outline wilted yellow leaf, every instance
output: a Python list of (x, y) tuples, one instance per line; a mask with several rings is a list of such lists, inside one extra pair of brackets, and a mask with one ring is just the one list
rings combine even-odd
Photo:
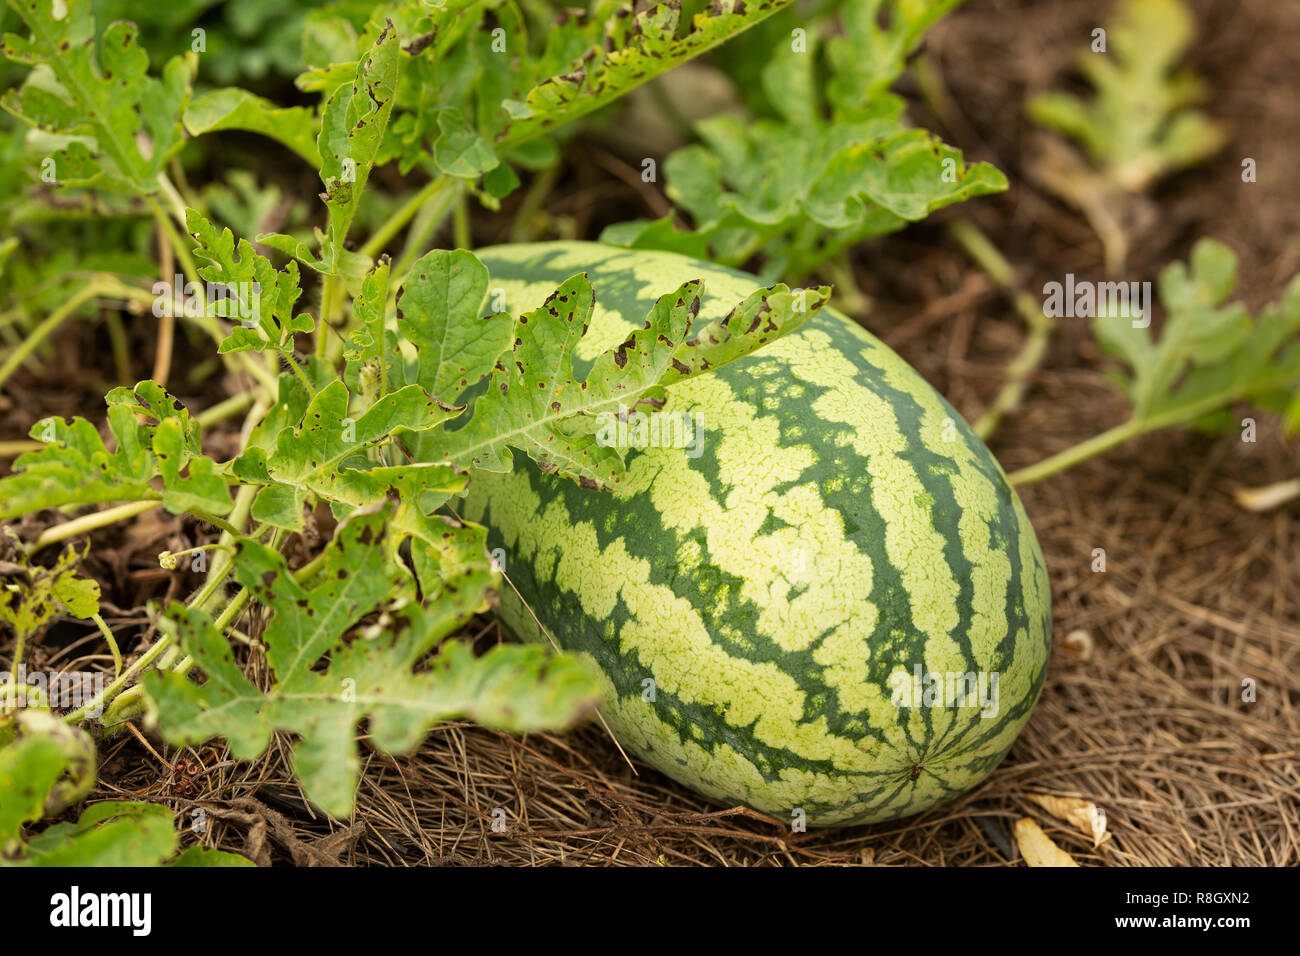
[(1075, 867), (1079, 866), (1065, 851), (1056, 846), (1053, 842), (1031, 818), (1026, 817), (1017, 821), (1014, 827), (1014, 834), (1021, 853), (1027, 865), (1033, 867)]
[(1239, 506), (1249, 511), (1260, 512), (1270, 510), (1300, 496), (1300, 479), (1293, 479), (1266, 486), (1251, 488), (1239, 488), (1233, 494)]
[(1029, 794), (1026, 798), (1040, 806), (1055, 817), (1073, 825), (1092, 838), (1094, 849), (1109, 840), (1112, 836), (1107, 830), (1106, 812), (1089, 801), (1078, 798), (1060, 797), (1047, 794)]

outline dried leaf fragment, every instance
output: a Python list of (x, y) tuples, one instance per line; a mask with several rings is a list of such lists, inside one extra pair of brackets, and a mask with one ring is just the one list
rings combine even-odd
[(1062, 797), (1046, 794), (1030, 794), (1026, 797), (1057, 818), (1073, 825), (1093, 839), (1093, 847), (1097, 848), (1112, 837), (1107, 830), (1107, 820), (1105, 811), (1089, 801), (1080, 798)]
[(1094, 642), (1090, 633), (1082, 629), (1077, 629), (1070, 632), (1063, 641), (1063, 647), (1065, 651), (1078, 661), (1085, 662), (1092, 658), (1094, 649)]
[(1059, 848), (1053, 842), (1031, 818), (1025, 817), (1017, 821), (1014, 828), (1014, 834), (1021, 853), (1029, 867), (1077, 867), (1078, 865), (1069, 854)]
[(1263, 512), (1271, 510), (1300, 496), (1300, 478), (1252, 488), (1239, 488), (1234, 491), (1234, 497), (1238, 505), (1243, 509), (1254, 512)]

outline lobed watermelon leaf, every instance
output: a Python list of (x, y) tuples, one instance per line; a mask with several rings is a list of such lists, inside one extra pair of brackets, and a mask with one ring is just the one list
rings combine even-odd
[[(419, 165), (470, 182), (482, 178), (485, 203), (501, 198), (519, 185), (508, 161), (530, 167), (554, 164), (559, 154), (545, 136), (611, 102), (666, 71), (740, 33), (789, 4), (789, 0), (717, 0), (683, 25), (679, 0), (650, 4), (638, 11), (621, 0), (600, 0), (589, 10), (564, 8), (552, 24), (537, 24), (539, 11), (467, 0), (427, 4), (399, 4), (383, 9), (404, 37), (416, 37), (404, 47), (403, 71), (384, 159), (396, 158), (403, 173)], [(339, 66), (324, 66), (358, 31), (344, 14), (323, 11), (314, 20), (318, 39), (335, 51), (316, 56), (322, 62), (298, 79), (304, 89), (327, 89), (338, 82)], [(361, 43), (376, 32), (377, 17), (358, 32)]]
[(689, 282), (658, 298), (642, 329), (633, 332), (624, 342), (598, 356), (584, 379), (575, 377), (572, 358), (591, 320), (596, 295), (585, 273), (569, 278), (539, 307), (518, 317), (511, 351), (496, 362), (485, 393), (475, 403), (467, 425), (441, 436), (440, 455), (491, 471), (509, 471), (512, 463), (511, 447), (525, 452), (545, 471), (576, 480), (586, 487), (612, 488), (622, 480), (624, 451), (600, 443), (589, 423), (603, 413), (623, 416), (643, 404), (658, 409), (667, 403), (666, 385), (722, 365), (794, 330), (828, 301), (829, 287), (792, 292), (782, 285), (757, 290), (722, 319), (689, 336), (700, 306), (703, 282)]
[(525, 141), (596, 110), (660, 74), (704, 52), (787, 6), (790, 0), (715, 0), (706, 11), (696, 14), (684, 31), (680, 29), (681, 0), (669, 0), (634, 14), (628, 5), (602, 4), (593, 20), (604, 21), (601, 33), (564, 71), (543, 79), (524, 94), (522, 100), (507, 100), (502, 104), (512, 120), (499, 136), (500, 149)]
[(1153, 340), (1147, 327), (1114, 313), (1097, 318), (1093, 325), (1100, 345), (1129, 368), (1113, 378), (1133, 406), (1133, 420), (1149, 429), (1190, 422), (1218, 431), (1239, 428), (1235, 417), (1223, 414), (1230, 404), (1244, 399), (1283, 413), (1290, 407), (1300, 380), (1300, 276), (1294, 278), (1282, 298), (1254, 318), (1239, 302), (1227, 302), (1237, 282), (1237, 258), (1226, 245), (1206, 238), (1194, 246), (1189, 263), (1172, 263), (1159, 276), (1159, 296), (1168, 316), (1159, 336)]
[(1034, 170), (1045, 187), (1083, 212), (1103, 245), (1108, 273), (1121, 273), (1128, 256), (1131, 198), (1173, 172), (1199, 164), (1220, 151), (1227, 142), (1227, 127), (1192, 107), (1204, 97), (1204, 82), (1193, 72), (1177, 68), (1193, 39), (1194, 20), (1183, 0), (1125, 0), (1114, 19), (1077, 58), (1078, 70), (1097, 92), (1091, 102), (1061, 90), (1042, 93), (1029, 100), (1028, 113), (1034, 121), (1075, 141), (1079, 149), (1061, 140), (1046, 138)]
[(487, 296), (489, 273), (473, 254), (462, 250), (451, 251), (433, 250), (415, 262), (397, 298), (398, 330), (418, 350), (418, 383), (432, 395), (450, 403), (489, 374), (496, 360), (509, 348), (515, 324), (506, 313), (499, 312), (480, 319), (480, 307)]
[(211, 311), (221, 317), (239, 321), (218, 348), (220, 353), (251, 351), (293, 352), (295, 333), (310, 334), (316, 326), (309, 314), (294, 314), (294, 307), (301, 294), (298, 266), (293, 260), (282, 270), (276, 269), (268, 258), (256, 253), (246, 239), (235, 240), (229, 228), (218, 229), (207, 219), (192, 209), (186, 209), (187, 230), (195, 241), (194, 255), (209, 264), (199, 267), (199, 275), (220, 288), (222, 295), (209, 295)]
[(329, 97), (322, 111), (318, 148), (321, 159), (320, 175), (325, 188), (324, 198), (328, 211), (328, 225), (321, 251), (321, 272), (340, 275), (344, 261), (344, 244), (370, 173), (377, 159), (393, 106), (398, 76), (398, 37), (390, 19), (366, 55), (358, 62), (353, 82), (339, 85)]
[[(191, 419), (186, 408), (155, 381), (143, 381), (131, 389), (118, 387), (107, 394), (109, 427), (118, 447), (110, 453), (96, 428), (86, 419), (48, 418), (36, 423), (29, 434), (47, 444), (43, 449), (22, 455), (14, 462), (14, 474), (0, 479), (0, 518), (14, 517), (43, 509), (117, 501), (158, 500), (171, 512), (198, 511), (222, 516), (231, 509), (229, 491), (214, 462), (201, 453), (198, 424)], [(161, 491), (154, 486), (154, 478), (161, 478)]]
[(1077, 141), (1104, 176), (1125, 191), (1140, 192), (1170, 172), (1200, 163), (1218, 151), (1226, 143), (1226, 128), (1191, 107), (1204, 96), (1204, 83), (1194, 74), (1177, 68), (1191, 43), (1194, 29), (1192, 15), (1182, 0), (1127, 0), (1106, 31), (1107, 51), (1082, 50), (1077, 58), (1078, 69), (1097, 92), (1091, 103), (1072, 94), (1055, 91), (1041, 94), (1029, 100), (1029, 115), (1039, 124), (1056, 130)]
[[(738, 266), (761, 249), (766, 259), (762, 275), (805, 275), (852, 243), (900, 229), (944, 206), (1007, 188), (1004, 175), (986, 163), (966, 164), (960, 151), (943, 144), (926, 131), (905, 127), (902, 99), (888, 92), (925, 30), (955, 6), (958, 0), (876, 0), (839, 5), (841, 34), (833, 35), (833, 24), (819, 19), (769, 40), (773, 47), (754, 52), (764, 58), (760, 78), (770, 116), (751, 119), (724, 114), (701, 121), (694, 129), (702, 141), (673, 152), (665, 163), (668, 196), (692, 215), (693, 231), (674, 230), (670, 218), (617, 224), (603, 232), (601, 240), (633, 248), (670, 250), (699, 257), (707, 247), (715, 260)], [(819, 49), (824, 50), (825, 69), (820, 69)]]
[(26, 38), (6, 33), (0, 48), (6, 58), (33, 67), (21, 89), (6, 91), (0, 106), (35, 128), (57, 135), (63, 144), (54, 152), (56, 180), (63, 185), (94, 186), (132, 194), (152, 194), (159, 189), (158, 175), (184, 143), (180, 115), (189, 101), (196, 60), (175, 57), (165, 66), (161, 80), (148, 76), (149, 54), (137, 45), (138, 28), (125, 20), (108, 25), (97, 51), (91, 0), (10, 0), (10, 5), (32, 33)]
[(218, 736), (226, 737), (236, 759), (251, 760), (263, 754), (275, 729), (295, 733), (292, 762), (309, 798), (330, 814), (342, 816), (350, 812), (361, 768), (355, 741), (358, 722), (368, 718), (370, 744), (395, 754), (415, 748), (433, 723), (460, 716), (513, 732), (569, 725), (589, 710), (598, 695), (594, 679), (575, 658), (548, 655), (540, 648), (504, 644), (477, 658), (463, 642), (448, 642), (417, 671), (416, 667), (483, 604), (491, 577), (482, 566), (445, 579), (435, 600), (416, 605), (411, 573), (397, 561), (395, 549), (401, 537), (390, 532), (391, 507), (387, 504), (349, 517), (323, 552), (312, 580), (297, 582), (279, 553), (251, 540), (241, 541), (233, 573), (271, 612), (262, 640), (274, 683), (264, 692), (252, 683), (234, 660), (230, 644), (203, 611), (175, 606), (168, 611), (182, 644), (207, 677), (202, 686), (177, 673), (149, 673), (144, 682), (157, 707), (164, 736), (177, 745), (193, 744)]

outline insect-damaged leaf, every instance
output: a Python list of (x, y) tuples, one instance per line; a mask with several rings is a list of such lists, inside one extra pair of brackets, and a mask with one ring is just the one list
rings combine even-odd
[(509, 348), (515, 323), (503, 312), (480, 318), (480, 308), (488, 289), (488, 271), (471, 252), (433, 250), (415, 262), (397, 299), (399, 331), (418, 351), (418, 383), (433, 396), (451, 403), (465, 390), (491, 374), (495, 361)]
[(415, 505), (426, 491), (444, 496), (463, 488), (465, 477), (451, 465), (425, 462), (389, 466), (366, 455), (365, 450), (387, 445), (403, 431), (415, 432), (430, 429), (463, 409), (433, 400), (417, 385), (409, 385), (380, 398), (356, 419), (349, 418), (350, 394), (344, 382), (336, 379), (313, 396), (297, 422), (287, 422), (275, 436), (273, 448), (251, 445), (232, 465), (233, 473), (246, 482), (266, 485), (253, 501), (252, 514), (258, 520), (293, 531), (303, 528), (302, 510), (309, 494), (333, 504), (340, 513), (376, 502), (395, 490), (405, 503)]
[(587, 48), (562, 71), (536, 84), (521, 101), (506, 100), (503, 105), (512, 120), (501, 136), (501, 150), (593, 111), (673, 67), (704, 52), (787, 6), (790, 0), (716, 0), (703, 12), (696, 14), (684, 32), (679, 30), (681, 7), (679, 0), (669, 0), (634, 14), (628, 5), (602, 7), (608, 16), (599, 33), (590, 35)]
[[(214, 514), (224, 514), (232, 507), (225, 481), (217, 473), (215, 462), (201, 454), (198, 424), (191, 420), (185, 407), (156, 382), (144, 381), (133, 388), (116, 388), (107, 395), (109, 425), (118, 447), (111, 453), (92, 423), (79, 417), (70, 422), (58, 417), (38, 421), (31, 431), (32, 437), (47, 443), (45, 448), (22, 455), (14, 463), (14, 474), (0, 479), (0, 518), (13, 517), (46, 508), (148, 499), (159, 500), (174, 514), (197, 507)], [(155, 489), (150, 481), (156, 476), (162, 477), (162, 492)], [(137, 421), (137, 415), (147, 416), (144, 423)]]
[[(597, 685), (584, 665), (566, 656), (549, 656), (538, 646), (501, 645), (479, 658), (463, 642), (446, 642), (418, 673), (412, 669), (480, 607), (492, 577), (482, 567), (445, 579), (437, 597), (423, 607), (410, 602), (414, 588), (409, 573), (393, 559), (388, 533), (388, 509), (356, 514), (342, 525), (323, 554), (314, 578), (299, 584), (277, 552), (251, 541), (242, 542), (233, 566), (237, 577), (272, 613), (262, 638), (275, 681), (265, 694), (243, 675), (226, 640), (202, 611), (172, 608), (181, 643), (207, 677), (202, 686), (177, 673), (149, 673), (145, 685), (157, 704), (163, 736), (177, 745), (197, 743), (219, 735), (227, 738), (236, 759), (251, 760), (263, 753), (274, 729), (297, 734), (292, 763), (308, 797), (328, 813), (345, 816), (351, 808), (361, 766), (355, 740), (359, 722), (369, 718), (369, 743), (387, 752), (403, 752), (417, 745), (434, 722), (465, 716), (485, 725), (515, 732), (568, 726), (591, 707), (598, 696)], [(361, 620), (377, 613), (376, 623), (347, 639)]]
[(660, 409), (667, 399), (664, 386), (692, 374), (718, 367), (794, 330), (827, 301), (829, 288), (792, 293), (783, 285), (756, 291), (736, 307), (724, 320), (711, 322), (693, 336), (691, 327), (699, 309), (704, 283), (691, 281), (655, 301), (643, 328), (632, 333), (622, 344), (599, 355), (582, 381), (575, 376), (572, 359), (591, 319), (596, 294), (584, 273), (571, 277), (541, 306), (518, 317), (513, 348), (497, 365), (465, 428), (437, 435), (440, 454), (490, 470), (509, 470), (512, 464), (511, 447), (525, 452), (544, 470), (577, 480), (588, 487), (610, 488), (620, 483), (624, 469), (621, 450), (601, 442), (592, 424), (602, 414), (623, 415), (643, 404)]
[(158, 175), (184, 143), (180, 116), (189, 99), (194, 63), (177, 56), (166, 65), (161, 80), (148, 76), (149, 55), (137, 45), (137, 27), (125, 20), (111, 23), (97, 46), (91, 0), (11, 0), (10, 5), (31, 31), (29, 38), (7, 33), (2, 42), (5, 57), (34, 67), (21, 89), (7, 91), (0, 105), (36, 128), (74, 138), (54, 154), (53, 172), (59, 184), (101, 187), (131, 194), (151, 194), (159, 189)]
[(345, 240), (358, 204), (379, 151), (390, 116), (397, 84), (399, 44), (396, 32), (390, 20), (372, 48), (358, 63), (353, 80), (336, 88), (323, 109), (318, 147), (321, 158), (321, 178), (325, 188), (324, 198), (328, 209), (329, 222), (322, 248), (323, 271), (333, 274), (340, 273)]
[[(0, 591), (0, 623), (6, 624), (20, 637), (34, 636), (43, 630), (55, 615), (65, 614), (84, 620), (92, 617), (99, 612), (100, 585), (96, 581), (78, 576), (77, 567), (85, 555), (88, 544), (79, 552), (68, 544), (52, 568), (29, 562), (21, 549), (15, 548), (16, 561), (8, 562), (14, 566), (6, 571)], [(15, 688), (0, 684), (0, 700)], [(9, 528), (3, 528), (5, 534), (15, 537)]]

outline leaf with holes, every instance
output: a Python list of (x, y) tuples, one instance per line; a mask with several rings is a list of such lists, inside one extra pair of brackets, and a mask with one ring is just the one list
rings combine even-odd
[(416, 504), (426, 492), (436, 499), (423, 507), (427, 511), (464, 486), (465, 475), (449, 464), (422, 462), (389, 466), (378, 454), (401, 452), (401, 434), (429, 430), (464, 409), (433, 400), (417, 385), (409, 385), (381, 398), (354, 419), (350, 417), (351, 395), (343, 381), (336, 379), (319, 391), (303, 409), (300, 421), (285, 423), (272, 448), (250, 446), (230, 467), (242, 481), (266, 486), (255, 497), (251, 514), (258, 520), (293, 531), (303, 528), (303, 508), (310, 495), (329, 503), (340, 516), (396, 492), (405, 504)]
[(299, 583), (278, 553), (253, 541), (243, 541), (234, 562), (236, 579), (270, 610), (271, 618), (262, 637), (274, 682), (265, 694), (249, 680), (234, 660), (230, 645), (202, 611), (173, 608), (182, 646), (206, 676), (202, 685), (176, 673), (149, 673), (144, 683), (157, 705), (163, 736), (176, 745), (193, 745), (219, 735), (226, 737), (237, 760), (254, 760), (264, 752), (275, 729), (296, 734), (292, 763), (308, 797), (328, 813), (344, 817), (351, 809), (361, 766), (355, 743), (359, 721), (369, 719), (369, 743), (388, 753), (404, 752), (419, 744), (430, 726), (445, 719), (468, 717), (488, 726), (516, 732), (567, 727), (590, 709), (598, 691), (586, 666), (567, 656), (548, 656), (541, 648), (506, 645), (477, 658), (465, 643), (448, 642), (416, 672), (415, 667), (482, 606), (492, 576), (481, 569), (444, 579), (437, 597), (423, 607), (412, 602), (414, 581), (393, 554), (400, 536), (389, 533), (390, 510), (384, 508), (351, 516), (324, 551), (313, 578)]
[(196, 61), (175, 57), (165, 66), (161, 80), (148, 76), (149, 55), (137, 45), (137, 26), (124, 20), (110, 24), (97, 44), (91, 0), (10, 0), (10, 5), (31, 32), (27, 38), (5, 33), (2, 49), (8, 59), (34, 67), (21, 88), (7, 90), (0, 105), (35, 128), (61, 136), (66, 144), (54, 154), (54, 173), (59, 184), (93, 186), (134, 194), (152, 194), (159, 189), (158, 175), (183, 144), (182, 112), (188, 101)]
[[(144, 381), (132, 389), (116, 388), (107, 395), (109, 425), (117, 447), (110, 453), (99, 433), (86, 419), (47, 418), (35, 424), (30, 435), (46, 443), (46, 448), (22, 455), (14, 462), (14, 474), (0, 479), (0, 518), (9, 518), (48, 508), (120, 501), (157, 500), (174, 513), (199, 508), (213, 514), (225, 514), (232, 507), (228, 490), (213, 461), (201, 454), (198, 425), (191, 420), (185, 407), (154, 381)], [(161, 477), (161, 490), (154, 487), (153, 478)]]
[(571, 277), (538, 308), (521, 315), (516, 323), (512, 353), (499, 362), (466, 427), (439, 435), (442, 456), (493, 471), (511, 470), (511, 447), (526, 452), (543, 470), (575, 479), (587, 487), (612, 488), (622, 480), (624, 452), (603, 440), (598, 427), (643, 405), (661, 409), (667, 400), (664, 386), (688, 376), (718, 367), (794, 330), (828, 301), (830, 288), (792, 294), (784, 285), (760, 290), (745, 299), (722, 321), (713, 321), (691, 336), (691, 326), (699, 307), (702, 283), (688, 282), (657, 300), (641, 329), (635, 330), (621, 344), (598, 355), (582, 380), (574, 374), (573, 358), (592, 318), (596, 295), (585, 273)]

